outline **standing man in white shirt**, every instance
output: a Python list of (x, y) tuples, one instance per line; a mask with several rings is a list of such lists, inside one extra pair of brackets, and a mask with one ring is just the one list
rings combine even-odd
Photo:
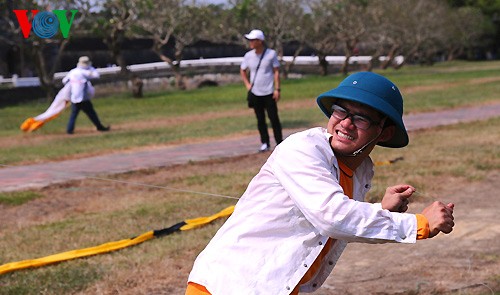
[(369, 155), (376, 145), (392, 148), (400, 148), (406, 146), (409, 140), (402, 118), (403, 110), (403, 100), (398, 88), (385, 77), (369, 72), (360, 72), (347, 77), (339, 86), (320, 95), (317, 99), (318, 105), (329, 119), (326, 129), (320, 127), (310, 129), (291, 135), (276, 148), (259, 172), (252, 180), (237, 204), (233, 213), (197, 258), (188, 279), (187, 295), (212, 294), (236, 295), (249, 294), (297, 294), (301, 292), (312, 292), (320, 287), (332, 271), (348, 242), (378, 243), (411, 243), (436, 236), (439, 232), (450, 233), (454, 225), (453, 209), (455, 204), (435, 201), (418, 214), (405, 213), (408, 208), (408, 199), (416, 191), (412, 185), (400, 184), (387, 188), (381, 203), (368, 203), (363, 200), (370, 187), (374, 173), (372, 162)]
[(71, 112), (67, 127), (67, 133), (73, 135), (76, 119), (81, 109), (85, 113), (99, 131), (110, 131), (110, 126), (106, 127), (102, 125), (95, 111), (91, 102), (91, 99), (94, 95), (95, 91), (90, 81), (92, 79), (96, 79), (100, 77), (99, 73), (90, 65), (92, 64), (88, 56), (80, 57), (76, 68), (72, 69), (62, 80), (63, 84), (70, 83), (71, 93)]
[(282, 129), (278, 113), (277, 103), (280, 98), (280, 79), (279, 68), (280, 64), (275, 50), (266, 47), (264, 42), (265, 36), (261, 30), (254, 29), (249, 34), (245, 34), (245, 38), (249, 41), (249, 45), (252, 50), (247, 52), (244, 56), (244, 59), (240, 67), (240, 74), (247, 90), (252, 97), (253, 103), (248, 105), (254, 109), (257, 120), (258, 129), (260, 134), (261, 146), (258, 152), (264, 152), (270, 150), (270, 141), (266, 119), (266, 111), (272, 126), (274, 137), (277, 145), (283, 140)]

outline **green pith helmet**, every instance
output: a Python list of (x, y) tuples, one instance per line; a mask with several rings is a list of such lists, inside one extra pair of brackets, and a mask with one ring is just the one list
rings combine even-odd
[(394, 135), (390, 140), (383, 142), (379, 142), (378, 145), (386, 147), (397, 148), (403, 147), (407, 145), (409, 141), (408, 135), (402, 119), (403, 111), (403, 100), (399, 89), (389, 80), (381, 75), (370, 72), (359, 72), (349, 76), (342, 81), (339, 86), (318, 96), (317, 101), (320, 108), (329, 119), (332, 113), (331, 108), (337, 99), (352, 101), (360, 103), (368, 106), (387, 116), (396, 125), (396, 130)]

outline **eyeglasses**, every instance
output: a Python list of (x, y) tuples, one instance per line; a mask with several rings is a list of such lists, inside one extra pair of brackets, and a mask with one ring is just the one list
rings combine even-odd
[(342, 107), (334, 104), (331, 109), (332, 109), (332, 116), (340, 120), (344, 120), (348, 117), (350, 118), (353, 125), (360, 129), (365, 130), (369, 129), (373, 124), (378, 125), (380, 125), (381, 121), (377, 122), (365, 116), (352, 114), (349, 111)]

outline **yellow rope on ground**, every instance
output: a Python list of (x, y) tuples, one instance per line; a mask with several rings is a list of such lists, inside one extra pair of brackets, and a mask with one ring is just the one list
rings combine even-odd
[(219, 218), (228, 216), (232, 214), (235, 206), (231, 206), (219, 212), (218, 213), (208, 217), (203, 217), (192, 219), (185, 220), (186, 224), (179, 229), (181, 230), (187, 230), (195, 228), (211, 222), (216, 219)]
[(209, 223), (217, 219), (231, 215), (234, 210), (234, 206), (231, 206), (211, 216), (192, 219), (189, 219), (167, 228), (160, 230), (150, 231), (136, 237), (113, 242), (106, 243), (98, 246), (81, 249), (73, 250), (44, 257), (40, 258), (8, 263), (6, 264), (0, 265), (0, 275), (10, 272), (23, 269), (39, 267), (69, 260), (96, 255), (110, 252), (136, 245), (156, 237), (159, 237), (170, 234), (179, 230), (187, 230), (196, 228)]
[(101, 254), (114, 251), (141, 243), (154, 237), (152, 230), (135, 238), (106, 243), (95, 247), (73, 250), (48, 256), (41, 258), (8, 263), (0, 266), (0, 275), (9, 272), (22, 269), (38, 267), (69, 260), (94, 255)]

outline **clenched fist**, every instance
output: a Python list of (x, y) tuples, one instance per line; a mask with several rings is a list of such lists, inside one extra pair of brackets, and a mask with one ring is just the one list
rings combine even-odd
[(415, 188), (412, 186), (403, 184), (392, 186), (387, 188), (384, 196), (381, 203), (382, 204), (382, 208), (388, 210), (392, 212), (398, 212), (402, 213), (407, 211), (409, 202), (408, 198), (415, 192)]
[(447, 234), (453, 230), (454, 223), (454, 219), (453, 214), (454, 204), (450, 203), (446, 205), (443, 202), (435, 201), (430, 205), (423, 210), (422, 213), (427, 219), (429, 223), (429, 227), (430, 231), (429, 238), (430, 238), (436, 235), (440, 232)]

